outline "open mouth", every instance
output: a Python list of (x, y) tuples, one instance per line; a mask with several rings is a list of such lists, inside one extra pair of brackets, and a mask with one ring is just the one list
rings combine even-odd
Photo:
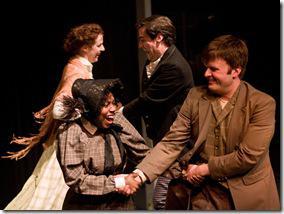
[(207, 81), (208, 79), (208, 84), (215, 84), (217, 82), (212, 78), (208, 78)]
[(110, 115), (108, 116), (107, 116), (105, 120), (110, 124), (112, 124), (114, 120), (114, 115)]

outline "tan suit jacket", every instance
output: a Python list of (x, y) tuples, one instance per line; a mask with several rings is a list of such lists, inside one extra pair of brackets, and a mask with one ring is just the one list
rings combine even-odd
[[(208, 164), (212, 179), (219, 181), (227, 180), (228, 184), (236, 209), (241, 210), (275, 210), (280, 209), (279, 199), (269, 156), (269, 145), (274, 133), (275, 121), (275, 102), (272, 97), (254, 88), (242, 80), (239, 93), (233, 112), (228, 131), (228, 135), (226, 145), (226, 155), (220, 156), (213, 156), (209, 158)], [(212, 117), (211, 101), (218, 99), (209, 93), (206, 87), (195, 87), (189, 93), (175, 121), (166, 136), (155, 147), (137, 167), (144, 172), (151, 182), (172, 165), (190, 138), (196, 142), (193, 147), (186, 155), (189, 160), (197, 150), (206, 140), (207, 131)]]

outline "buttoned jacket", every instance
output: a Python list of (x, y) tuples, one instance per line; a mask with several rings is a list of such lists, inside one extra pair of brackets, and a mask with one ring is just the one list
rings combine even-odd
[[(217, 181), (227, 181), (236, 209), (241, 210), (271, 210), (280, 209), (279, 200), (274, 176), (269, 157), (269, 145), (274, 133), (275, 123), (275, 102), (272, 97), (254, 88), (248, 83), (241, 81), (239, 93), (233, 111), (228, 131), (225, 155), (221, 156), (213, 156), (209, 157), (208, 164), (211, 178)], [(211, 102), (218, 98), (210, 94), (206, 87), (196, 87), (190, 91), (175, 121), (167, 134), (146, 157), (137, 167), (144, 172), (151, 182), (159, 175), (172, 165), (190, 138), (195, 142), (192, 149), (183, 157), (189, 160), (195, 154), (203, 143), (205, 143), (210, 121), (212, 117)]]

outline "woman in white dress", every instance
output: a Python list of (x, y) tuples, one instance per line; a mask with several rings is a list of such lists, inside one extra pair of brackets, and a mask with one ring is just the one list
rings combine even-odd
[[(62, 172), (56, 157), (56, 145), (55, 141), (56, 131), (61, 122), (56, 119), (56, 113), (61, 114), (61, 109), (60, 102), (55, 102), (65, 96), (72, 96), (71, 88), (75, 80), (80, 78), (85, 79), (93, 79), (92, 71), (93, 63), (97, 62), (101, 52), (105, 50), (103, 43), (104, 32), (100, 25), (93, 23), (81, 25), (73, 28), (68, 33), (64, 42), (64, 49), (71, 57), (67, 64), (64, 68), (60, 83), (49, 105), (35, 114), (35, 119), (43, 121), (38, 134), (31, 137), (13, 138), (12, 143), (26, 145), (24, 149), (17, 152), (8, 152), (9, 155), (4, 157), (17, 160), (25, 157), (30, 150), (38, 143), (43, 143), (44, 151), (32, 174), (24, 185), (22, 189), (14, 199), (6, 206), (5, 210), (61, 210), (66, 193), (69, 187), (65, 183)], [(44, 138), (48, 140), (43, 141)], [(52, 112), (55, 112), (54, 116)]]

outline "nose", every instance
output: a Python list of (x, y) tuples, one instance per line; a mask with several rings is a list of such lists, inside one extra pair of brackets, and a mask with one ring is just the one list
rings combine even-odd
[(101, 50), (101, 51), (105, 51), (105, 49), (104, 45), (102, 45)]
[(210, 69), (207, 68), (205, 72), (204, 73), (204, 77), (210, 77), (212, 74), (210, 70)]
[(110, 104), (110, 108), (109, 111), (114, 112), (116, 111), (117, 106), (114, 104)]

